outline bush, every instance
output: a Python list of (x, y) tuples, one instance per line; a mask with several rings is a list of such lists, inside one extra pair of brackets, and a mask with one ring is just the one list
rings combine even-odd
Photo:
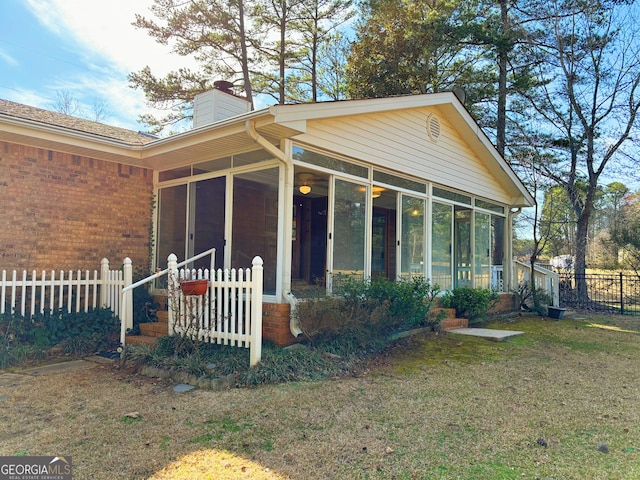
[(340, 355), (348, 351), (355, 352), (361, 349), (376, 349), (386, 344), (391, 334), (428, 324), (427, 314), (433, 300), (438, 291), (438, 287), (433, 287), (422, 278), (417, 278), (395, 282), (382, 278), (375, 278), (371, 280), (360, 280), (353, 277), (342, 277), (338, 283), (337, 296), (332, 296), (311, 299), (298, 305), (297, 313), (300, 326), (307, 338), (317, 345), (321, 343)]
[(460, 287), (447, 292), (442, 296), (441, 300), (443, 307), (456, 309), (456, 316), (461, 317), (468, 318), (470, 324), (481, 322), (485, 317), (491, 308), (495, 306), (499, 300), (499, 296), (494, 290), (488, 289), (464, 287)]
[(516, 295), (516, 300), (521, 310), (538, 312), (537, 313), (542, 316), (547, 314), (548, 306), (552, 304), (554, 298), (548, 292), (539, 288), (534, 291), (533, 292), (528, 281), (524, 281), (519, 283), (517, 288), (512, 292)]
[(43, 314), (30, 319), (17, 315), (0, 315), (0, 362), (7, 366), (11, 364), (23, 363), (27, 358), (23, 352), (28, 352), (28, 358), (43, 357), (42, 351), (56, 345), (61, 345), (64, 351), (74, 356), (81, 356), (97, 351), (111, 348), (118, 342), (119, 321), (109, 309), (92, 309), (88, 312)]

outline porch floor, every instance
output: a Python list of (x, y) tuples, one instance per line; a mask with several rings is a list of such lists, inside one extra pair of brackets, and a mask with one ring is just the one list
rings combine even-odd
[(447, 331), (448, 333), (457, 334), (480, 337), (495, 341), (500, 341), (517, 336), (523, 335), (525, 333), (521, 331), (504, 330), (481, 328), (458, 328)]

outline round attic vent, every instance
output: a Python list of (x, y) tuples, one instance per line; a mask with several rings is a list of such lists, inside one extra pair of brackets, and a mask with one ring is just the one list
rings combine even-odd
[(437, 117), (433, 114), (429, 114), (426, 121), (426, 129), (430, 140), (436, 143), (440, 135), (440, 123)]

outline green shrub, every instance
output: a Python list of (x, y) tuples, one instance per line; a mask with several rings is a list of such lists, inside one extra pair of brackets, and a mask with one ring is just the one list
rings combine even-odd
[(495, 291), (490, 289), (463, 287), (459, 287), (445, 293), (441, 298), (442, 305), (446, 308), (454, 308), (456, 311), (456, 316), (468, 318), (470, 324), (481, 322), (485, 317), (491, 308), (496, 305), (499, 300), (499, 296)]
[(79, 337), (90, 343), (95, 350), (107, 349), (117, 343), (116, 339), (120, 328), (120, 322), (110, 309), (104, 308), (97, 308), (87, 312), (67, 313), (62, 313), (44, 316), (42, 322), (46, 330), (46, 335), (52, 345), (58, 344), (62, 341)]
[(347, 352), (355, 352), (362, 349), (377, 349), (386, 344), (391, 334), (420, 326), (428, 325), (427, 314), (433, 300), (438, 291), (438, 287), (433, 287), (422, 278), (416, 278), (394, 282), (384, 278), (375, 278), (369, 281), (347, 276), (339, 279), (336, 290), (337, 296), (328, 296), (310, 299), (299, 304), (297, 310), (299, 324), (305, 335), (316, 345), (321, 345), (341, 355)]
[(4, 360), (0, 360), (6, 364), (15, 364), (24, 362), (26, 358), (23, 352), (27, 352), (30, 359), (41, 355), (43, 351), (55, 345), (61, 345), (64, 351), (75, 356), (80, 356), (100, 350), (105, 350), (114, 346), (118, 342), (119, 321), (109, 309), (92, 309), (88, 312), (43, 314), (30, 319), (17, 315), (0, 315), (0, 347)]
[(541, 315), (546, 315), (548, 310), (548, 306), (552, 304), (553, 300), (553, 296), (545, 290), (538, 288), (534, 291), (532, 291), (529, 281), (524, 281), (519, 283), (517, 287), (513, 292), (516, 297), (516, 302), (521, 310), (534, 311)]

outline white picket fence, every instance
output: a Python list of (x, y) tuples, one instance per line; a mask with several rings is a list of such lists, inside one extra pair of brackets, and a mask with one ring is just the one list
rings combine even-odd
[[(177, 264), (176, 254), (169, 254), (167, 268), (122, 289), (122, 303), (126, 303), (134, 289), (166, 275), (168, 279), (167, 285), (169, 334), (185, 335), (206, 342), (246, 348), (250, 348), (250, 365), (255, 366), (261, 361), (262, 330), (263, 260), (257, 255), (253, 260), (251, 268), (241, 269), (214, 269), (215, 261), (215, 249), (211, 249)], [(179, 281), (187, 279), (208, 279), (207, 292), (203, 295), (183, 295)], [(210, 269), (179, 269), (205, 256), (210, 256)], [(121, 342), (124, 347), (126, 340), (126, 330), (133, 326), (132, 317), (121, 317)]]
[[(176, 257), (173, 255), (168, 258), (169, 276), (169, 296), (168, 301), (169, 323), (169, 331), (176, 334), (187, 335), (202, 341), (238, 347), (250, 348), (250, 363), (253, 367), (261, 360), (262, 325), (263, 260), (259, 257), (254, 257), (251, 268), (241, 269), (177, 269)], [(180, 280), (207, 279), (209, 283), (206, 293), (201, 296), (185, 296), (180, 289)]]
[(120, 291), (132, 281), (132, 267), (130, 258), (125, 258), (122, 269), (110, 270), (108, 259), (102, 258), (100, 270), (77, 270), (43, 271), (32, 270), (30, 276), (25, 269), (19, 275), (18, 270), (2, 270), (0, 281), (0, 314), (13, 314), (28, 318), (46, 313), (63, 312), (85, 312), (99, 307), (110, 308), (116, 316), (121, 316), (125, 307), (132, 309), (132, 305), (122, 304)]

